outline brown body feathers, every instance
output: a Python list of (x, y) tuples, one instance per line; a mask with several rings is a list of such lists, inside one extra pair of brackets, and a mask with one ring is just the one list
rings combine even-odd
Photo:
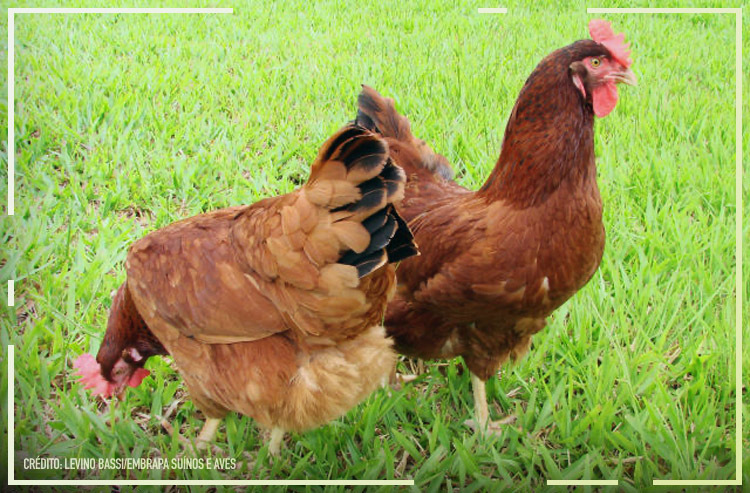
[[(142, 366), (146, 356), (168, 352), (174, 359), (196, 405), (209, 417), (218, 418), (231, 410), (249, 415), (265, 426), (300, 431), (315, 427), (343, 414), (387, 380), (396, 359), (380, 321), (396, 286), (393, 262), (416, 254), (412, 236), (392, 204), (403, 197), (405, 175), (390, 161), (388, 146), (380, 136), (352, 124), (340, 130), (324, 144), (312, 166), (308, 184), (287, 195), (266, 199), (251, 205), (220, 210), (183, 220), (152, 233), (133, 244), (126, 261), (127, 278), (112, 309), (105, 341), (97, 358), (108, 381), (115, 360), (137, 348), (135, 366)], [(138, 345), (149, 340), (152, 348)]]

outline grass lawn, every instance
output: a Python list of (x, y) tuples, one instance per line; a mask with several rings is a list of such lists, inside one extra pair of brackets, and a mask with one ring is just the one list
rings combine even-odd
[[(157, 417), (179, 400), (171, 419), (185, 436), (194, 438), (203, 422), (167, 359), (153, 358), (146, 364), (153, 374), (114, 407), (94, 400), (71, 375), (71, 363), (81, 352), (96, 352), (104, 334), (111, 293), (125, 278), (122, 264), (129, 244), (156, 228), (199, 213), (291, 191), (304, 181), (321, 142), (353, 116), (361, 82), (396, 100), (397, 108), (411, 119), (413, 131), (453, 162), (460, 184), (478, 189), (497, 159), (506, 120), (524, 80), (538, 62), (552, 50), (588, 36), (584, 2), (532, 7), (515, 0), (499, 4), (510, 9), (507, 15), (478, 15), (476, 8), (496, 3), (420, 2), (333, 2), (313, 8), (306, 2), (261, 2), (213, 5), (235, 7), (234, 15), (17, 15), (15, 25), (15, 216), (0, 216), (4, 244), (0, 282), (15, 279), (15, 307), (1, 307), (2, 384), (0, 402), (7, 402), (7, 345), (15, 344), (15, 478), (20, 479), (415, 479), (415, 491), (511, 489), (562, 491), (546, 485), (546, 479), (617, 479), (625, 491), (665, 490), (651, 486), (654, 479), (733, 479), (740, 451), (736, 449), (735, 326), (736, 273), (735, 128), (735, 15), (602, 15), (631, 41), (639, 87), (621, 87), (618, 108), (596, 124), (596, 148), (607, 238), (604, 261), (590, 283), (552, 316), (525, 359), (488, 383), (492, 417), (515, 416), (500, 438), (480, 438), (462, 424), (473, 412), (469, 375), (460, 360), (427, 362), (424, 376), (401, 391), (380, 390), (341, 419), (312, 432), (288, 437), (279, 459), (270, 461), (264, 435), (250, 418), (230, 415), (219, 429), (215, 456), (236, 459), (236, 469), (24, 470), (21, 458), (185, 457), (182, 445), (160, 427)], [(750, 408), (744, 403), (744, 483), (750, 482)], [(745, 309), (743, 369), (750, 376), (750, 340)], [(7, 142), (3, 143), (0, 197), (7, 194)], [(750, 36), (745, 35), (744, 66), (750, 68)], [(0, 66), (7, 66), (7, 44), (0, 54)], [(745, 267), (743, 302), (750, 288)], [(3, 429), (6, 434), (7, 408), (2, 406)], [(1, 121), (8, 122), (4, 97)], [(743, 155), (750, 156), (746, 131)], [(717, 2), (695, 6), (736, 6)], [(7, 435), (0, 445), (7, 458)], [(80, 2), (64, 6), (101, 6)], [(745, 75), (745, 104), (750, 83)]]

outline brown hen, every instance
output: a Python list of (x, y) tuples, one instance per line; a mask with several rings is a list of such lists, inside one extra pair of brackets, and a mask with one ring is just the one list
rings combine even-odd
[(387, 380), (395, 363), (395, 354), (381, 322), (396, 285), (393, 263), (417, 253), (412, 235), (392, 204), (403, 197), (405, 174), (390, 161), (388, 146), (380, 136), (352, 124), (333, 135), (321, 148), (306, 185), (286, 195), (266, 199), (252, 205), (225, 209), (186, 219), (149, 234), (132, 245), (126, 260), (127, 279), (116, 294), (104, 340), (95, 361), (78, 363), (86, 383), (105, 396), (141, 382), (144, 363), (149, 356), (169, 353), (174, 359), (195, 405), (209, 418), (198, 440), (204, 444), (213, 437), (221, 417), (232, 410), (252, 417), (264, 427), (272, 429), (270, 451), (277, 454), (284, 431), (302, 431), (317, 427), (347, 412)]
[(474, 193), (453, 182), (449, 162), (412, 134), (408, 120), (396, 112), (392, 101), (365, 86), (360, 96), (357, 122), (385, 136), (393, 159), (407, 172), (406, 196), (399, 209), (414, 234), (422, 255), (403, 262), (399, 268), (397, 296), (388, 308), (385, 322), (387, 333), (395, 338), (397, 349), (408, 355), (429, 359), (462, 356), (471, 372), (477, 421), (470, 425), (497, 431), (497, 424), (490, 422), (484, 384), (507, 359), (516, 360), (529, 349), (532, 336), (543, 328), (549, 315), (589, 281), (601, 261), (605, 239), (600, 195), (597, 187), (593, 136), (594, 116), (604, 116), (613, 108), (617, 98), (616, 82), (636, 83), (622, 36), (615, 36), (605, 21), (592, 21), (590, 28), (594, 40), (581, 40), (550, 54), (533, 71), (521, 91), (507, 123), (500, 159), (484, 185)]

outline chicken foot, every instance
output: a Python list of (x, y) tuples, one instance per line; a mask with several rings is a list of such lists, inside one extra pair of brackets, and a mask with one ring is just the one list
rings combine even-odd
[[(221, 422), (221, 418), (207, 418), (196, 440), (195, 446), (198, 451), (207, 450), (209, 444), (214, 438)], [(166, 432), (171, 435), (176, 434), (179, 441), (187, 447), (192, 445), (191, 441), (186, 438), (178, 431), (177, 432), (168, 420), (166, 416), (160, 419), (160, 423)]]
[(401, 390), (404, 384), (414, 381), (425, 373), (424, 363), (422, 359), (417, 359), (416, 367), (413, 363), (409, 364), (414, 373), (408, 374), (398, 374), (395, 365), (391, 374), (390, 381), (391, 388), (394, 390)]

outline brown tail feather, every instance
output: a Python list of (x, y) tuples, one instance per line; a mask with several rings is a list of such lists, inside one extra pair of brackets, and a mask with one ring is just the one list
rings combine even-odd
[(445, 179), (453, 179), (453, 171), (445, 157), (436, 153), (422, 140), (416, 138), (411, 132), (409, 120), (397, 112), (394, 105), (393, 99), (383, 97), (371, 87), (364, 85), (362, 91), (358, 97), (358, 110), (356, 123), (370, 130), (378, 133), (387, 139), (393, 139), (405, 145), (413, 147), (419, 154), (421, 167)]

